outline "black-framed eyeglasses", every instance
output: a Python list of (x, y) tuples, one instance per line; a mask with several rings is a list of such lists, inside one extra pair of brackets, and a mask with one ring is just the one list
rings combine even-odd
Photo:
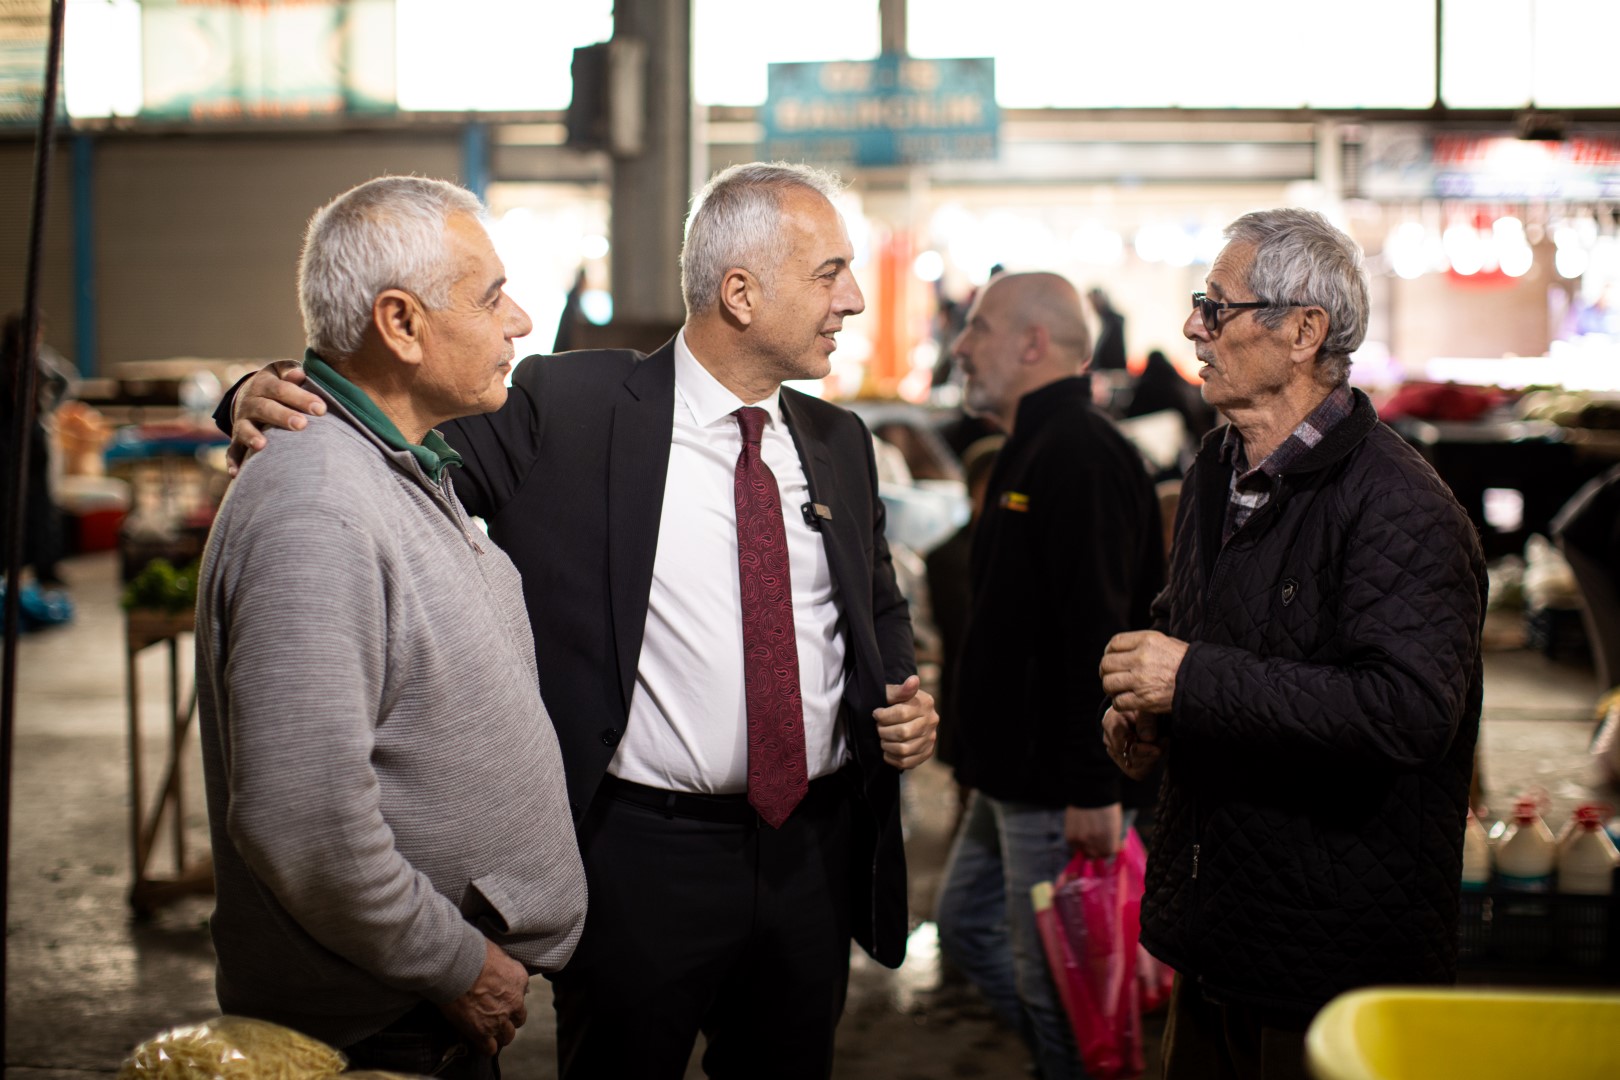
[(1211, 299), (1205, 292), (1196, 291), (1191, 294), (1192, 307), (1200, 313), (1201, 320), (1206, 329), (1215, 333), (1219, 327), (1220, 311), (1227, 309), (1259, 309), (1301, 306), (1293, 304), (1276, 304), (1266, 301), (1236, 302), (1224, 302)]

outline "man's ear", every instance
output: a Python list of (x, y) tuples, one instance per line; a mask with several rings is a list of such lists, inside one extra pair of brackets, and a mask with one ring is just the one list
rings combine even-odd
[(372, 324), (383, 346), (400, 360), (412, 364), (421, 364), (424, 354), (425, 313), (417, 298), (405, 290), (392, 288), (380, 292), (373, 301)]
[(1047, 355), (1050, 344), (1050, 330), (1041, 324), (1033, 324), (1023, 332), (1020, 358), (1021, 362), (1027, 365), (1037, 364)]
[(763, 290), (757, 278), (746, 269), (735, 267), (728, 270), (723, 277), (719, 293), (720, 304), (724, 312), (739, 325), (748, 326), (757, 317), (763, 297)]
[(1296, 358), (1310, 360), (1315, 359), (1329, 331), (1330, 321), (1327, 312), (1322, 307), (1311, 306), (1298, 309), (1300, 314), (1294, 325), (1294, 331), (1290, 345)]

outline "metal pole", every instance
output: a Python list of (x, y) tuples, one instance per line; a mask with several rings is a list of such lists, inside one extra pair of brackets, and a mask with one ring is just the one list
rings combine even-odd
[(75, 324), (74, 357), (78, 374), (86, 379), (99, 373), (98, 319), (96, 285), (94, 212), (95, 144), (91, 134), (76, 134), (72, 141), (73, 221), (73, 274), (75, 282)]
[(1444, 32), (1445, 23), (1444, 0), (1436, 0), (1434, 30), (1435, 35), (1434, 48), (1434, 83), (1432, 107), (1438, 110), (1446, 108), (1443, 96)]
[[(19, 601), (30, 434), (37, 402), (37, 347), (39, 279), (54, 136), (66, 0), (52, 0), (38, 141), (36, 149), (31, 228), (26, 277), (22, 342), (14, 388), (14, 426), (10, 458), (13, 470), (11, 499), (6, 511), (6, 534), (11, 540), (7, 559), (4, 616), (3, 687), (0, 691), (0, 928), (8, 924), (11, 797), (16, 687), (16, 650), (20, 627)], [(6, 946), (0, 941), (0, 1001), (4, 1000), (7, 981)], [(5, 1011), (0, 1008), (0, 1047), (5, 1047)]]
[(880, 40), (880, 50), (886, 54), (907, 54), (908, 47), (909, 0), (879, 0)]

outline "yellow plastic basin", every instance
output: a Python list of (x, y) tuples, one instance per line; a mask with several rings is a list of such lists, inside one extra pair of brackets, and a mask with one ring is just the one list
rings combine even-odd
[(1334, 999), (1316, 1017), (1307, 1034), (1307, 1059), (1318, 1080), (1541, 1080), (1620, 1080), (1620, 994), (1543, 993), (1401, 988), (1356, 990)]

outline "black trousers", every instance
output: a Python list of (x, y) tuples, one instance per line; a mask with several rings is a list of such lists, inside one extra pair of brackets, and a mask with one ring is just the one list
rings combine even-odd
[(1163, 1040), (1163, 1080), (1311, 1080), (1305, 1061), (1305, 1035), (1311, 1016), (1282, 1016), (1240, 1006), (1219, 1004), (1206, 1000), (1195, 985), (1186, 984), (1178, 973), (1174, 983), (1168, 1021)]
[(834, 1033), (843, 1008), (849, 971), (851, 814), (856, 812), (853, 783), (842, 773), (813, 781), (806, 797), (779, 831), (761, 822), (742, 796), (680, 796), (607, 778), (579, 830), (589, 892), (588, 912), (581, 942), (566, 969), (553, 976), (561, 1076), (566, 1080), (681, 1080), (700, 1030), (707, 1038), (703, 1069), (712, 1078), (827, 1078), (831, 1073)]
[(342, 1049), (352, 1070), (376, 1070), (439, 1078), (443, 1080), (500, 1080), (498, 1057), (487, 1057), (473, 1052), (436, 1006), (423, 1002), (382, 1030)]

